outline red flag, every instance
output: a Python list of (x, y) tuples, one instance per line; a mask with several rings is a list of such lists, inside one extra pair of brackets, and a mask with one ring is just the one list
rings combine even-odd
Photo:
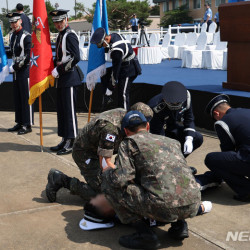
[(49, 86), (49, 85), (54, 86), (54, 79), (50, 72), (54, 69), (53, 59), (50, 38), (50, 34), (49, 29), (47, 13), (45, 4), (45, 0), (33, 0), (33, 9), (32, 32), (32, 37), (30, 67), (30, 93), (29, 104), (32, 104), (38, 96), (39, 97)]

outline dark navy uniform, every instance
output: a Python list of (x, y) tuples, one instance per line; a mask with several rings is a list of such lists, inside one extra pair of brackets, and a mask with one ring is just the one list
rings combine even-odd
[(130, 89), (130, 85), (141, 72), (141, 68), (137, 58), (129, 41), (124, 39), (126, 38), (116, 33), (111, 34), (110, 48), (109, 50), (112, 61), (113, 71), (113, 76), (117, 84), (118, 92), (118, 106), (127, 110), (130, 108), (129, 97)]
[(130, 106), (129, 99), (130, 85), (141, 72), (141, 68), (137, 58), (129, 41), (127, 40), (121, 35), (114, 33), (110, 35), (110, 40), (108, 43), (105, 39), (107, 36), (104, 28), (97, 28), (92, 36), (91, 41), (92, 44), (96, 44), (98, 48), (102, 48), (104, 43), (106, 44), (106, 50), (110, 53), (110, 57), (112, 60), (112, 68), (107, 69), (107, 74), (101, 79), (103, 84), (105, 84), (108, 89), (112, 91), (117, 87), (118, 89), (118, 107), (125, 108), (123, 109), (129, 110)]
[(216, 152), (210, 153), (206, 156), (205, 163), (210, 170), (215, 173), (216, 177), (220, 177), (240, 196), (244, 197), (250, 194), (250, 125), (250, 110), (241, 108), (229, 108), (226, 113), (221, 120), (215, 122), (215, 129), (217, 133), (218, 137), (220, 141), (221, 152)]
[(212, 118), (217, 120), (214, 126), (220, 142), (221, 152), (213, 152), (208, 154), (205, 159), (206, 166), (211, 170), (202, 175), (197, 175), (196, 180), (201, 184), (201, 190), (205, 190), (206, 188), (216, 186), (224, 180), (232, 189), (237, 195), (233, 198), (243, 201), (250, 201), (250, 125), (250, 109), (238, 108), (231, 108), (229, 104), (229, 96), (222, 94), (213, 98), (208, 104), (206, 108), (206, 111)]
[(182, 103), (181, 107), (177, 110), (170, 110), (165, 101), (162, 93), (157, 95), (150, 100), (147, 104), (153, 109), (154, 115), (150, 123), (150, 132), (154, 134), (164, 135), (171, 138), (179, 141), (182, 146), (182, 151), (185, 141), (185, 137), (189, 136), (193, 136), (193, 150), (197, 149), (203, 142), (203, 138), (201, 134), (195, 130), (194, 117), (192, 109), (191, 98), (189, 91), (187, 89), (187, 99)]
[(26, 14), (24, 13), (22, 13), (21, 16), (22, 21), (22, 25), (23, 29), (30, 33), (31, 35), (31, 24), (30, 20)]
[[(10, 36), (10, 50), (6, 52), (8, 56), (12, 57), (13, 62), (12, 63), (12, 67), (14, 71), (13, 74), (13, 83), (14, 81), (13, 89), (14, 93), (15, 115), (15, 121), (18, 125), (26, 127), (30, 127), (33, 123), (34, 117), (33, 109), (32, 105), (28, 105), (29, 95), (29, 69), (30, 57), (31, 39), (31, 35), (22, 28), (17, 31), (13, 31)], [(10, 19), (12, 14), (18, 17), (17, 13), (11, 13), (7, 15)], [(11, 129), (8, 131), (16, 131)]]
[(77, 124), (77, 120), (75, 108), (76, 104), (76, 96), (77, 92), (76, 89), (81, 83), (80, 77), (76, 69), (76, 64), (80, 61), (79, 42), (76, 34), (69, 28), (71, 27), (66, 27), (63, 31), (59, 32), (56, 43), (56, 51), (55, 66), (57, 69), (59, 76), (56, 80), (57, 96), (57, 105), (58, 127), (58, 136), (62, 137), (65, 139), (76, 138), (78, 131)]

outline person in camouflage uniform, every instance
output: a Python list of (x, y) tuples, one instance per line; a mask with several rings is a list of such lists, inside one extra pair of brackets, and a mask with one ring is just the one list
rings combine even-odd
[(143, 114), (137, 111), (130, 111), (125, 116), (122, 123), (127, 136), (120, 144), (114, 168), (108, 166), (103, 173), (102, 190), (121, 222), (126, 224), (132, 223), (138, 231), (132, 235), (122, 236), (119, 241), (122, 246), (130, 248), (154, 249), (160, 244), (155, 233), (150, 228), (142, 219), (145, 217), (162, 222), (168, 223), (173, 222), (168, 234), (174, 238), (182, 240), (188, 236), (188, 231), (185, 219), (196, 216), (200, 203), (201, 196), (199, 187), (181, 151), (181, 146), (178, 141), (158, 135), (148, 133), (149, 129), (149, 125)]
[[(69, 189), (72, 194), (78, 195), (83, 198), (84, 202), (88, 201), (97, 194), (101, 192), (102, 172), (102, 166), (107, 164), (112, 166), (111, 157), (117, 153), (119, 145), (125, 135), (125, 134), (121, 132), (121, 122), (127, 111), (121, 108), (105, 111), (94, 118), (84, 127), (75, 140), (73, 147), (72, 156), (80, 170), (81, 174), (87, 183), (82, 182), (78, 179), (69, 177), (60, 171), (55, 169), (51, 169), (48, 175), (48, 183), (46, 187), (46, 194), (49, 201), (52, 202), (56, 201), (56, 194), (59, 189), (63, 187)], [(140, 110), (149, 120), (153, 117), (153, 112), (149, 106), (143, 103), (136, 103), (130, 108)]]

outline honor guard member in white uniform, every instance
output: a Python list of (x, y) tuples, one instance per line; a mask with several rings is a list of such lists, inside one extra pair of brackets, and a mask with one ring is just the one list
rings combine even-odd
[(31, 125), (33, 125), (33, 106), (28, 104), (29, 94), (29, 66), (30, 60), (31, 38), (31, 34), (22, 28), (22, 23), (21, 14), (15, 12), (13, 13), (9, 13), (5, 16), (8, 17), (12, 30), (10, 37), (10, 50), (6, 52), (8, 57), (12, 57), (12, 64), (9, 69), (10, 73), (13, 73), (13, 83), (15, 111), (15, 121), (17, 124), (12, 128), (8, 129), (9, 132), (18, 131), (19, 135), (25, 134), (32, 131)]
[[(141, 72), (141, 68), (137, 58), (129, 41), (125, 39), (121, 34), (114, 33), (108, 36), (103, 28), (98, 28), (94, 33), (91, 39), (91, 44), (96, 44), (99, 49), (103, 47), (109, 50), (110, 56), (112, 60), (112, 71), (111, 75), (112, 83), (108, 85), (108, 90), (113, 91), (117, 86), (118, 90), (118, 107), (123, 108), (129, 111), (130, 105), (129, 97), (130, 91), (130, 86), (131, 84)], [(88, 89), (92, 90), (92, 86), (88, 86)]]
[(192, 109), (191, 96), (189, 92), (182, 83), (176, 81), (172, 81), (165, 84), (162, 89), (161, 93), (157, 95), (150, 100), (148, 104), (152, 109), (154, 113), (154, 115), (150, 123), (150, 132), (154, 134), (164, 135), (173, 139), (177, 140), (181, 143), (182, 149), (183, 154), (186, 156), (192, 153), (196, 149), (202, 145), (203, 141), (203, 137), (200, 133), (195, 130), (194, 117)]
[(76, 34), (68, 25), (68, 19), (67, 14), (68, 10), (63, 10), (59, 9), (50, 12), (52, 19), (57, 30), (59, 31), (56, 43), (56, 54), (54, 62), (56, 67), (53, 69), (52, 74), (55, 79), (55, 86), (57, 89), (57, 109), (58, 131), (58, 136), (62, 137), (62, 141), (56, 146), (50, 148), (51, 151), (55, 151), (59, 155), (71, 153), (74, 140), (78, 133), (77, 120), (75, 108), (76, 106), (77, 88), (81, 83), (81, 81), (76, 64), (80, 61), (79, 42)]
[(200, 183), (203, 190), (207, 187), (211, 187), (219, 184), (223, 179), (235, 193), (234, 199), (246, 202), (250, 202), (250, 124), (250, 109), (240, 108), (232, 108), (229, 104), (229, 96), (222, 94), (213, 98), (208, 104), (205, 111), (216, 121), (214, 125), (217, 135), (220, 141), (221, 152), (213, 152), (208, 154), (205, 159), (206, 166), (211, 170), (202, 175), (196, 175), (196, 180)]

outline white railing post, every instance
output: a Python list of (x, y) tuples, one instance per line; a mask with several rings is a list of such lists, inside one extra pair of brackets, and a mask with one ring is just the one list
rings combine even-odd
[(198, 32), (196, 33), (200, 33), (200, 22), (198, 25)]

